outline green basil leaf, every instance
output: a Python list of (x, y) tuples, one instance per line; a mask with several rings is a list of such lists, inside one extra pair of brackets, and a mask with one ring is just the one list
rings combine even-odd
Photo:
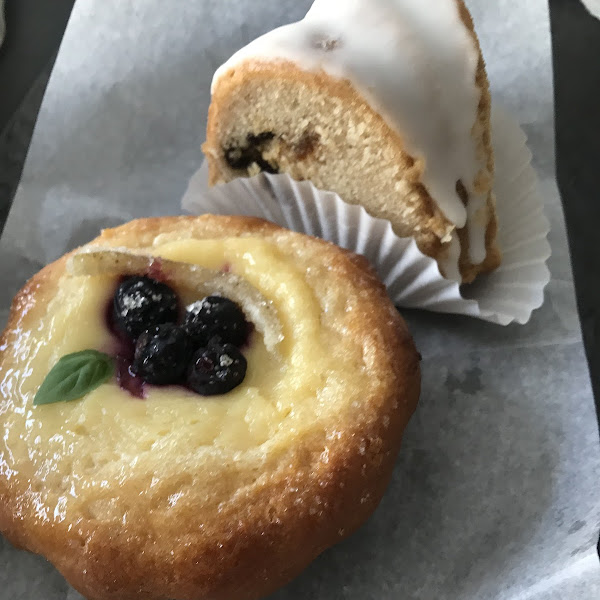
[(33, 404), (38, 405), (50, 404), (56, 402), (77, 400), (98, 387), (112, 376), (114, 372), (114, 366), (113, 359), (106, 354), (93, 350), (85, 350), (62, 357), (51, 370), (36, 393)]

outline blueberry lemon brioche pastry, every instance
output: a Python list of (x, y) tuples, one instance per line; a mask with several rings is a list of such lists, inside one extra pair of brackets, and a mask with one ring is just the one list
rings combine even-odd
[(375, 509), (389, 481), (402, 434), (416, 404), (420, 387), (419, 358), (407, 328), (365, 260), (330, 244), (251, 218), (205, 216), (143, 219), (103, 232), (99, 238), (44, 268), (16, 295), (1, 342), (0, 373), (0, 530), (14, 545), (46, 556), (78, 591), (91, 600), (239, 600), (259, 598), (289, 581), (323, 550), (352, 533)]
[(302, 21), (272, 31), (237, 52), (214, 75), (205, 149), (211, 185), (260, 172), (285, 173), (298, 180), (310, 180), (319, 188), (333, 190), (349, 203), (362, 205), (373, 216), (390, 220), (398, 236), (413, 236), (422, 252), (436, 259), (444, 276), (465, 282), (497, 267), (501, 259), (496, 243), (495, 201), (492, 191), (494, 166), (490, 135), (490, 97), (484, 63), (470, 16), (462, 0), (317, 0)]

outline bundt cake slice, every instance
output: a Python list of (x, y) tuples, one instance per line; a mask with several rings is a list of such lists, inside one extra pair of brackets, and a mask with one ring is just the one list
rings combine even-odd
[(498, 266), (501, 256), (496, 244), (495, 203), (492, 188), (494, 167), (490, 130), (490, 97), (484, 63), (470, 16), (462, 0), (440, 0), (434, 3), (421, 0), (317, 0), (303, 20), (269, 32), (238, 52), (215, 73), (204, 151), (208, 159), (210, 185), (261, 172), (287, 173), (296, 180), (310, 180), (319, 188), (336, 191), (346, 202), (362, 205), (371, 215), (390, 220), (398, 236), (413, 236), (422, 252), (436, 259), (444, 276), (466, 283)]

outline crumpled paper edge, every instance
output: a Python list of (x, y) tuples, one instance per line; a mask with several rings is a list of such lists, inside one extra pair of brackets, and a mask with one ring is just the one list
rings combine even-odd
[(595, 17), (600, 19), (600, 0), (581, 0), (586, 7), (589, 12)]

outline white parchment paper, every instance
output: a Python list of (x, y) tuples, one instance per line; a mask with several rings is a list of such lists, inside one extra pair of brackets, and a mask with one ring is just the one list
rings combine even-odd
[[(504, 328), (460, 317), (411, 312), (405, 313), (423, 357), (423, 393), (418, 411), (410, 424), (390, 488), (375, 515), (355, 536), (320, 557), (302, 576), (272, 597), (277, 600), (316, 599), (375, 600), (410, 599), (463, 600), (596, 599), (600, 596), (600, 570), (594, 548), (600, 526), (600, 458), (596, 420), (577, 316), (563, 218), (555, 181), (553, 147), (553, 111), (549, 24), (546, 0), (470, 0), (469, 4), (478, 28), (495, 97), (516, 117), (527, 133), (552, 229), (551, 281), (546, 302), (527, 325)], [(235, 50), (272, 26), (301, 18), (309, 5), (309, 0), (143, 0), (80, 0), (76, 4), (41, 111), (19, 190), (0, 247), (0, 303), (5, 318), (12, 295), (28, 276), (66, 250), (95, 236), (100, 227), (116, 225), (133, 217), (177, 212), (188, 180), (199, 166), (212, 71)], [(80, 598), (45, 560), (15, 550), (0, 539), (0, 600), (75, 600)]]
[(598, 18), (600, 18), (600, 0), (582, 0), (585, 6), (587, 7), (591, 14)]

